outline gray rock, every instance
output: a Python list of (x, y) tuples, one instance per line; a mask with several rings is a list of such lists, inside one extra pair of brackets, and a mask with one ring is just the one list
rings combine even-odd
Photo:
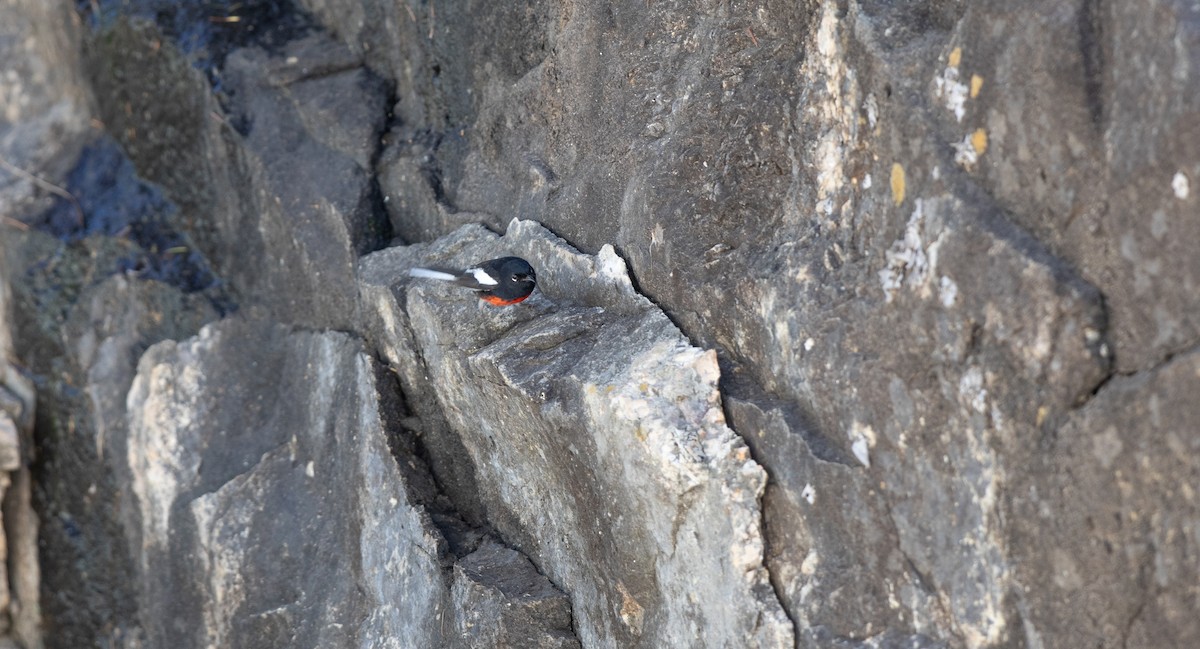
[(126, 461), (126, 398), (141, 352), (163, 338), (188, 336), (216, 315), (206, 299), (196, 294), (184, 295), (177, 289), (158, 282), (132, 280), (119, 274), (85, 289), (65, 316), (57, 316), (24, 285), (17, 297), (22, 310), (51, 312), (33, 320), (25, 313), (16, 319), (18, 336), (27, 341), (43, 339), (33, 358), (54, 358), (66, 379), (44, 383), (39, 414), (36, 503), (43, 517), (38, 544), (46, 556), (63, 557), (63, 562), (46, 562), (41, 571), (46, 590), (53, 594), (45, 603), (56, 623), (48, 641), (51, 647), (91, 643), (103, 619), (111, 637), (136, 637), (140, 631), (127, 528), (130, 524), (127, 488), (130, 478)]
[(419, 148), (414, 155), (403, 155), (394, 148), (389, 148), (378, 166), (380, 187), (384, 194), (388, 213), (395, 232), (403, 233), (406, 240), (430, 240), (458, 225), (471, 223), (472, 214), (454, 213), (438, 202), (437, 193), (431, 182), (431, 176), (434, 172), (429, 163), (418, 158), (422, 152)]
[(513, 550), (494, 543), (487, 543), (455, 565), (452, 592), (456, 613), (456, 641), (463, 647), (493, 648), (566, 649), (581, 647), (571, 628), (571, 609), (569, 599), (534, 568), (527, 558)]
[(205, 327), (195, 339), (157, 344), (143, 356), (129, 396), (129, 495), (137, 507), (131, 531), (140, 592), (139, 614), (150, 646), (291, 646), (295, 647), (510, 646), (575, 647), (569, 602), (518, 553), (490, 542), (452, 566), (447, 544), (425, 507), (410, 502), (409, 485), (389, 448), (379, 404), (377, 372), (356, 341), (343, 334), (294, 332), (277, 325), (232, 320)]
[[(43, 645), (44, 628), (40, 603), (41, 569), (39, 558), (39, 522), (32, 503), (32, 479), (29, 465), (34, 455), (33, 443), (37, 409), (37, 397), (35, 387), (27, 375), (10, 361), (15, 355), (10, 324), (11, 292), (4, 274), (0, 274), (0, 500), (4, 500), (0, 516), (3, 532), (0, 539), (0, 643), (27, 649), (40, 649)], [(4, 247), (0, 245), (0, 269), (4, 268), (8, 257)]]
[(438, 646), (448, 594), (440, 559), (440, 537), (421, 510), (410, 506), (382, 430), (371, 363), (354, 340), (343, 334), (292, 333), (284, 327), (231, 320), (204, 328), (196, 339), (156, 344), (143, 356), (128, 399), (130, 423), (127, 458), (138, 525), (132, 532), (141, 616), (150, 646), (291, 646), (295, 647)]
[[(0, 8), (0, 49), (13, 63), (0, 88), (16, 99), (0, 122), (0, 154), (57, 182), (88, 137), (89, 95), (102, 125), (179, 209), (178, 226), (203, 250), (244, 318), (174, 348), (205, 350), (195, 393), (170, 380), (148, 392), (190, 414), (198, 403), (243, 408), (164, 427), (193, 442), (161, 458), (185, 483), (152, 480), (145, 444), (158, 439), (140, 411), (143, 470), (129, 470), (127, 393), (141, 352), (164, 337), (184, 341), (216, 313), (207, 299), (113, 275), (137, 245), (97, 233), (68, 243), (0, 224), (1, 302), (11, 304), (0, 338), (38, 385), (36, 490), (16, 477), (42, 514), (45, 590), (54, 646), (159, 646), (177, 618), (196, 643), (210, 631), (252, 645), (290, 644), (293, 628), (330, 643), (462, 645), (641, 646), (978, 647), (1191, 646), (1197, 565), (1193, 409), (1197, 265), (1196, 13), (1183, 3), (833, 2), (735, 4), (668, 0), (612, 8), (598, 3), (399, 3), (374, 0), (302, 0), (322, 28), (270, 23), (276, 3), (239, 6), (238, 23), (202, 21), (225, 41), (178, 40), (189, 10), (158, 12), (159, 2), (110, 3), (77, 48), (75, 23), (29, 0)], [(295, 431), (331, 477), (319, 493), (279, 456), (318, 393), (312, 385), (278, 385), (261, 377), (304, 358), (362, 412), (377, 410), (391, 457), (372, 441), (370, 485), (361, 477), (369, 460), (330, 449), (342, 432)], [(412, 263), (471, 263), (507, 250), (535, 260), (543, 290), (517, 309), (480, 309), (469, 292), (404, 279)], [(315, 562), (363, 587), (330, 577), (319, 589), (299, 562), (279, 571), (265, 547), (307, 548), (297, 532), (248, 503), (292, 512), (298, 494), (322, 514), (299, 527), (338, 553)], [(163, 570), (141, 572), (143, 511), (131, 501), (135, 479), (147, 501), (166, 498), (171, 537), (148, 558)], [(48, 190), (0, 171), (0, 213), (23, 219), (49, 205)], [(364, 526), (365, 514), (329, 504), (370, 501), (375, 490), (403, 505), (396, 525)], [(400, 574), (411, 610), (378, 603)], [(380, 358), (388, 371), (359, 371), (359, 351)], [(163, 346), (146, 364), (184, 370)], [(244, 433), (232, 447), (210, 443), (223, 430)], [(390, 238), (415, 244), (361, 256)]]
[[(440, 100), (454, 108), (410, 127), (466, 134), (469, 144), (396, 155), (444, 162), (431, 177), (448, 204), (439, 210), (487, 211), (479, 220), (493, 227), (509, 212), (534, 217), (588, 252), (614, 242), (644, 290), (694, 341), (718, 349), (732, 419), (772, 478), (765, 500), (768, 567), (804, 644), (823, 647), (821, 628), (835, 637), (869, 637), (884, 627), (966, 647), (1022, 641), (1047, 646), (1074, 642), (1067, 630), (1044, 636), (1023, 602), (1011, 534), (1040, 551), (1038, 523), (1013, 513), (1005, 498), (1016, 475), (1036, 486), (1053, 472), (1027, 460), (1115, 371), (1145, 371), (1196, 344), (1189, 300), (1198, 243), (1178, 228), (1194, 199), (1195, 119), (1189, 121), (1195, 13), (1171, 3), (1113, 9), (1087, 1), (1036, 9), (1019, 3), (937, 3), (920, 7), (872, 2), (764, 6), (754, 16), (667, 1), (619, 15), (589, 6), (511, 8), (498, 24), (522, 19), (540, 33), (518, 44), (472, 20), (438, 22), (434, 38), (418, 38), (436, 17), (418, 14), (392, 34), (350, 19), (381, 10), (374, 2), (309, 2), (347, 42), (370, 43), (380, 69), (409, 65), (397, 92), (432, 100), (410, 67), (454, 70)], [(848, 501), (832, 511), (806, 501), (809, 486), (817, 504), (830, 492)], [(529, 67), (511, 65), (523, 46), (539, 53)], [(425, 215), (418, 233), (457, 224)], [(479, 56), (445, 59), (456, 41)], [(552, 169), (549, 185), (521, 169)]]
[[(514, 220), (502, 240), (477, 228), (466, 228), (429, 246), (387, 249), (363, 259), (364, 300), (378, 311), (377, 321), (407, 328), (411, 333), (374, 336), (415, 347), (387, 355), (425, 371), (447, 423), (469, 455), (484, 511), (504, 538), (528, 554), (547, 576), (572, 594), (579, 635), (585, 646), (792, 646), (792, 628), (766, 578), (758, 501), (766, 479), (741, 440), (725, 424), (716, 384), (719, 374), (714, 354), (691, 347), (669, 320), (631, 287), (623, 262), (607, 247), (593, 258), (579, 253), (536, 224)], [(497, 309), (482, 306), (469, 292), (435, 283), (406, 283), (407, 268), (420, 264), (464, 265), (503, 254), (521, 255), (539, 268), (539, 292), (528, 307)]]
[(16, 0), (0, 6), (0, 58), (4, 63), (0, 70), (0, 214), (0, 220), (15, 218), (25, 212), (47, 208), (52, 185), (59, 186), (63, 176), (71, 167), (91, 129), (92, 106), (78, 51), (79, 29), (70, 8), (63, 3), (45, 3), (34, 0)]
[(1194, 253), (1200, 243), (1196, 229), (1186, 226), (1194, 209), (1200, 138), (1194, 137), (1195, 108), (1200, 88), (1195, 47), (1184, 46), (1200, 36), (1200, 22), (1194, 10), (1169, 1), (1108, 8), (1082, 0), (1062, 5), (1053, 12), (1028, 12), (1026, 8), (987, 4), (967, 13), (955, 32), (963, 41), (980, 40), (977, 46), (964, 47), (963, 81), (977, 74), (985, 83), (977, 102), (970, 102), (969, 120), (988, 132), (988, 152), (980, 159), (980, 182), (1014, 218), (1104, 292), (1109, 310), (1118, 368), (1123, 372), (1145, 369), (1190, 346), (1199, 331), (1188, 288), (1200, 280), (1200, 266)]
[[(13, 417), (7, 412), (0, 411), (0, 471), (6, 472), (15, 470), (21, 466), (21, 452), (20, 435)], [(3, 392), (8, 392), (0, 387), (0, 401), (5, 399)]]
[[(33, 386), (20, 372), (5, 360), (0, 359), (0, 497), (5, 503), (0, 519), (4, 533), (0, 538), (0, 642), (34, 649), (42, 646), (42, 622), (39, 601), (40, 570), (37, 554), (37, 521), (31, 505), (31, 483), (28, 459), (32, 454), (32, 445), (35, 399)], [(0, 295), (0, 315), (5, 313), (5, 300)]]
[[(1200, 623), (1192, 613), (1197, 605), (1197, 589), (1191, 567), (1200, 544), (1200, 509), (1195, 478), (1200, 472), (1200, 440), (1194, 432), (1200, 409), (1194, 397), (1200, 377), (1200, 353), (1187, 352), (1151, 372), (1113, 379), (1087, 405), (1072, 413), (1057, 433), (1027, 455), (1028, 470), (1014, 473), (1012, 484), (1003, 496), (1010, 514), (1029, 523), (1011, 528), (1006, 544), (1013, 549), (1013, 576), (1027, 587), (1017, 597), (1028, 626), (1049, 646), (1053, 639), (1073, 634), (1080, 642), (1104, 646), (1186, 647), (1200, 634)], [(1084, 629), (1067, 621), (1080, 619), (1092, 620)]]
[[(387, 234), (368, 165), (375, 157), (385, 112), (383, 84), (360, 65), (345, 47), (316, 36), (295, 41), (276, 53), (257, 48), (236, 49), (226, 57), (221, 80), (227, 106), (221, 105), (204, 75), (173, 47), (161, 47), (165, 36), (152, 25), (122, 19), (89, 42), (91, 69), (104, 121), (147, 178), (164, 186), (181, 208), (194, 236), (238, 301), (254, 312), (314, 327), (353, 330), (357, 308), (350, 291), (357, 254), (375, 247)], [(117, 98), (131, 95), (147, 98), (142, 112), (131, 115)], [(309, 266), (321, 267), (320, 273), (295, 272)], [(145, 123), (165, 125), (146, 133)]]

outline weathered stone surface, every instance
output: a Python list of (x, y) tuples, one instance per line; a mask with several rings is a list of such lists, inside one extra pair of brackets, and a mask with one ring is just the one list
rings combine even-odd
[[(164, 186), (179, 206), (196, 239), (234, 295), (247, 309), (290, 322), (342, 330), (355, 328), (356, 305), (346, 287), (352, 285), (356, 254), (375, 247), (387, 234), (376, 209), (378, 200), (368, 165), (374, 158), (385, 113), (385, 86), (361, 66), (344, 47), (317, 36), (289, 42), (280, 52), (251, 47), (235, 50), (226, 57), (222, 75), (222, 95), (216, 96), (203, 74), (174, 48), (160, 46), (165, 36), (152, 25), (122, 20), (91, 42), (89, 55), (103, 118), (147, 178)], [(146, 112), (130, 115), (120, 97), (139, 96)], [(169, 124), (171, 130), (138, 134), (146, 122)], [(320, 267), (320, 273), (295, 272), (304, 267)]]
[[(47, 562), (43, 569), (43, 596), (54, 620), (54, 632), (48, 640), (51, 646), (80, 646), (91, 642), (99, 625), (107, 624), (113, 637), (138, 637), (137, 591), (130, 579), (133, 569), (125, 528), (128, 524), (128, 471), (125, 464), (126, 398), (140, 354), (150, 345), (165, 338), (188, 336), (217, 315), (206, 299), (157, 282), (137, 280), (117, 275), (85, 289), (65, 315), (53, 313), (55, 304), (43, 302), (37, 294), (22, 294), (18, 303), (26, 313), (17, 319), (19, 335), (29, 343), (42, 338), (36, 349), (26, 348), (34, 359), (53, 359), (62, 373), (60, 380), (44, 382), (42, 407), (39, 414), (36, 501), (41, 511), (51, 513), (43, 524), (40, 543), (45, 556), (62, 557), (64, 561)], [(34, 311), (43, 313), (39, 319), (27, 318)]]
[(78, 20), (67, 4), (34, 0), (15, 0), (0, 6), (0, 168), (0, 219), (13, 218), (20, 212), (47, 208), (49, 202), (46, 186), (58, 179), (71, 167), (90, 129), (91, 100), (79, 52)]
[[(1083, 1), (1048, 7), (1016, 3), (902, 5), (868, 2), (767, 5), (745, 14), (707, 3), (667, 2), (619, 13), (575, 4), (498, 9), (497, 24), (520, 22), (542, 32), (517, 44), (504, 39), (513, 32), (416, 12), (390, 33), (356, 19), (387, 12), (378, 2), (307, 2), (352, 46), (368, 46), (381, 70), (408, 65), (397, 91), (450, 107), (399, 128), (435, 136), (405, 139), (393, 149), (424, 173), (442, 206), (395, 219), (413, 232), (455, 228), (454, 208), (488, 212), (477, 219), (494, 227), (509, 213), (533, 216), (587, 251), (611, 241), (628, 260), (639, 285), (694, 340), (718, 348), (726, 363), (731, 415), (770, 475), (766, 525), (774, 583), (810, 647), (838, 638), (917, 637), (964, 646), (1071, 644), (1070, 634), (1041, 635), (1029, 617), (1009, 536), (1038, 539), (1037, 522), (1013, 514), (1001, 496), (1015, 479), (1037, 482), (1047, 474), (1026, 459), (1116, 370), (1139, 371), (1194, 345), (1192, 293), (1197, 229), (1180, 230), (1192, 210), (1197, 136), (1194, 118), (1194, 14), (1177, 3), (1154, 3), (1154, 11)], [(847, 493), (846, 512), (820, 510), (803, 496)], [(411, 65), (469, 81), (429, 90)], [(420, 176), (407, 172), (395, 189), (421, 197)], [(407, 33), (437, 27), (418, 56)], [(476, 54), (450, 60), (455, 41)], [(1165, 36), (1144, 47), (1145, 33)]]
[[(414, 344), (414, 350), (390, 352), (389, 358), (417, 357), (449, 425), (469, 455), (484, 511), (505, 539), (529, 554), (548, 576), (574, 595), (579, 638), (587, 646), (792, 646), (792, 629), (766, 579), (758, 502), (766, 478), (741, 440), (725, 424), (716, 385), (718, 374), (715, 355), (691, 347), (665, 316), (631, 288), (623, 262), (607, 247), (595, 257), (581, 255), (535, 223), (514, 221), (501, 241), (480, 228), (466, 228), (429, 246), (386, 249), (363, 259), (364, 298), (379, 311), (379, 322), (404, 324), (410, 335), (376, 335), (393, 345)], [(539, 291), (529, 308), (493, 310), (460, 289), (427, 283), (402, 284), (408, 268), (419, 263), (462, 264), (503, 254), (519, 254), (539, 268)]]
[(390, 451), (379, 407), (377, 373), (358, 343), (347, 335), (294, 332), (278, 325), (231, 320), (205, 327), (195, 339), (157, 344), (143, 355), (129, 395), (129, 497), (134, 504), (132, 538), (139, 585), (139, 614), (149, 646), (206, 646), (377, 647), (442, 646), (575, 647), (569, 601), (517, 553), (490, 542), (453, 565), (446, 542), (425, 508), (410, 501), (409, 486)]
[[(1031, 522), (1028, 526), (1011, 526), (1007, 545), (1013, 549), (1013, 571), (1025, 587), (1021, 599), (1024, 614), (1039, 638), (1075, 637), (1079, 644), (1102, 646), (1185, 647), (1200, 635), (1200, 621), (1193, 613), (1200, 605), (1200, 586), (1195, 579), (1194, 559), (1200, 546), (1200, 498), (1200, 438), (1195, 434), (1200, 411), (1195, 395), (1200, 379), (1200, 353), (1192, 352), (1179, 356), (1151, 372), (1115, 378), (1028, 457), (1029, 470), (1015, 474), (1004, 496), (1011, 515)], [(1085, 629), (1072, 624), (1071, 620), (1090, 620)]]
[(11, 286), (10, 245), (14, 236), (25, 229), (19, 217), (48, 209), (62, 193), (59, 182), (74, 162), (91, 131), (91, 98), (80, 59), (78, 22), (67, 3), (46, 3), (35, 0), (18, 0), (0, 5), (0, 396), (0, 427), (3, 431), (3, 491), (0, 585), (2, 595), (0, 644), (27, 649), (41, 649), (45, 632), (39, 591), (42, 585), (39, 558), (39, 520), (33, 509), (33, 487), (29, 464), (34, 457), (35, 388), (24, 368), (14, 365), (23, 359), (27, 341), (15, 334), (11, 322), (18, 301)]
[(568, 649), (581, 647), (571, 628), (571, 609), (569, 599), (534, 568), (527, 558), (513, 550), (495, 543), (487, 543), (455, 565), (452, 590), (456, 615), (457, 640), (463, 647), (493, 648)]
[[(20, 435), (13, 417), (7, 412), (0, 411), (0, 471), (6, 472), (15, 470), (21, 466), (21, 454)], [(0, 394), (0, 400), (3, 400), (4, 396)]]
[[(11, 295), (5, 273), (0, 273), (0, 524), (0, 644), (27, 649), (40, 649), (43, 645), (44, 630), (39, 591), (41, 584), (41, 570), (38, 554), (39, 520), (33, 509), (30, 464), (34, 451), (34, 429), (37, 411), (37, 397), (35, 387), (26, 373), (11, 362), (15, 355), (10, 320)], [(0, 271), (5, 268), (8, 253), (0, 245)]]
[(978, 74), (984, 85), (976, 101), (968, 101), (961, 131), (980, 126), (988, 133), (988, 149), (979, 162), (980, 182), (1021, 224), (1103, 290), (1110, 313), (1118, 369), (1125, 372), (1149, 368), (1172, 354), (1192, 347), (1199, 331), (1192, 296), (1200, 278), (1200, 263), (1194, 253), (1200, 245), (1200, 231), (1194, 225), (1200, 140), (1195, 131), (1200, 103), (1200, 49), (1200, 16), (1182, 2), (1108, 3), (1079, 0), (1048, 9), (984, 4), (968, 12), (955, 31), (954, 41), (963, 46), (961, 82)]
[(423, 513), (409, 504), (380, 426), (372, 367), (356, 342), (344, 334), (291, 333), (283, 327), (234, 321), (206, 327), (196, 339), (156, 344), (143, 357), (128, 398), (130, 423), (127, 458), (139, 526), (132, 533), (139, 585), (141, 617), (150, 646), (287, 646), (298, 647), (437, 646), (448, 592), (439, 558), (439, 536)]
[[(39, 506), (45, 518), (46, 601), (62, 646), (147, 646), (166, 618), (143, 619), (126, 536), (141, 514), (129, 505), (125, 397), (140, 352), (160, 338), (186, 339), (205, 321), (231, 311), (276, 322), (292, 341), (350, 332), (396, 376), (373, 378), (394, 465), (378, 488), (403, 494), (441, 571), (418, 594), (442, 603), (437, 624), (379, 609), (365, 638), (417, 637), (439, 646), (579, 642), (580, 646), (787, 642), (804, 647), (1014, 647), (1191, 645), (1197, 515), (1192, 495), (1196, 413), (1187, 398), (1197, 343), (1198, 228), (1197, 13), (1185, 3), (814, 0), (748, 4), (670, 0), (614, 6), (581, 2), (482, 3), (307, 0), (284, 2), (178, 5), (152, 0), (82, 3), (85, 66), (69, 11), (23, 0), (1, 8), (0, 47), (28, 109), (0, 124), (0, 154), (77, 191), (84, 212), (110, 207), (98, 182), (76, 183), (117, 149), (87, 132), (88, 100), (137, 173), (113, 173), (117, 186), (161, 187), (166, 222), (183, 243), (160, 245), (104, 228), (92, 212), (75, 230), (70, 202), (0, 170), (0, 216), (25, 223), (0, 231), (14, 327), (0, 332), (38, 385)], [(417, 262), (468, 263), (510, 249), (536, 260), (543, 294), (513, 310), (477, 309), (471, 296), (437, 284), (406, 284), (404, 270)], [(183, 521), (229, 503), (233, 516), (178, 532), (189, 543), (233, 548), (237, 516), (260, 516), (237, 498), (269, 497), (287, 471), (255, 456), (263, 471), (183, 498)], [(193, 288), (125, 263), (159, 259), (181, 245), (210, 262), (214, 288)], [(303, 575), (264, 574), (260, 549), (227, 555), (252, 582), (218, 584), (251, 595), (290, 588), (314, 597)], [(230, 610), (213, 597), (187, 614), (229, 621), (227, 636), (281, 642), (263, 611)], [(518, 596), (469, 565), (496, 556), (510, 569), (527, 564), (546, 577)], [(268, 366), (291, 354), (267, 342), (233, 360), (230, 344), (211, 351), (212, 366), (254, 358)], [(553, 601), (545, 628), (526, 629), (522, 617)], [(358, 520), (340, 511), (343, 535), (322, 537), (345, 548)], [(584, 255), (523, 220), (498, 241), (513, 215), (541, 223)], [(337, 486), (355, 482), (358, 464), (343, 461)], [(360, 256), (390, 239), (417, 244)], [(260, 524), (255, 539), (291, 538)], [(237, 399), (271, 391), (247, 381)], [(568, 601), (577, 638), (560, 622)]]
[[(764, 533), (769, 540), (766, 562), (784, 605), (796, 615), (802, 646), (820, 646), (821, 634), (846, 638), (859, 628), (881, 629), (910, 626), (916, 612), (932, 609), (934, 602), (927, 588), (911, 570), (908, 559), (899, 551), (895, 529), (879, 523), (888, 519), (887, 503), (882, 493), (853, 465), (820, 457), (811, 448), (821, 440), (804, 439), (804, 428), (794, 429), (787, 424), (791, 418), (780, 404), (768, 409), (761, 399), (756, 402), (729, 399), (725, 402), (731, 425), (743, 434), (756, 457), (766, 458), (772, 479), (763, 501)], [(767, 459), (777, 455), (789, 458), (789, 462), (773, 462)], [(889, 599), (905, 606), (889, 606)]]
[[(28, 496), (28, 469), (23, 456), (30, 446), (32, 414), (34, 402), (30, 394), (32, 387), (4, 360), (0, 360), (0, 498), (9, 503), (0, 519), (4, 533), (0, 537), (0, 638), (10, 642), (18, 638), (27, 639), (31, 645), (40, 646), (40, 632), (24, 637), (28, 624), (23, 624), (32, 612), (34, 624), (38, 623), (36, 580), (32, 592), (21, 590), (22, 573), (33, 569), (36, 579), (37, 560), (31, 560), (24, 548), (10, 546), (25, 543), (29, 530), (21, 528), (31, 525), (36, 540), (36, 523), (27, 516), (30, 508)], [(24, 488), (12, 489), (14, 482), (24, 482)], [(28, 612), (22, 611), (22, 607), (28, 604), (33, 610)], [(0, 313), (4, 313), (3, 302), (0, 298)], [(10, 513), (14, 514), (14, 519), (7, 518)]]

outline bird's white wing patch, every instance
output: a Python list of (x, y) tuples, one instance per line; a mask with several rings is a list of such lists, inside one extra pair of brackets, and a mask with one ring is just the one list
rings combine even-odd
[(480, 285), (497, 285), (498, 283), (497, 279), (493, 277), (481, 268), (470, 268), (465, 271), (473, 276)]
[(458, 278), (454, 275), (449, 273), (423, 268), (411, 268), (409, 271), (410, 276), (415, 277), (432, 279), (444, 281), (454, 281)]

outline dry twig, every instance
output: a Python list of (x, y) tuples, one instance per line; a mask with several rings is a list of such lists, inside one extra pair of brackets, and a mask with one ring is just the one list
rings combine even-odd
[(0, 165), (11, 173), (28, 180), (43, 189), (70, 202), (74, 208), (76, 213), (78, 226), (82, 227), (84, 223), (84, 213), (81, 205), (74, 195), (62, 188), (42, 178), (11, 163), (0, 155)]

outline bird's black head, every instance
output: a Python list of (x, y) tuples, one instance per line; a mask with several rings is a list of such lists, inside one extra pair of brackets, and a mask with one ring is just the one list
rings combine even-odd
[(478, 287), (481, 299), (496, 306), (506, 306), (518, 303), (529, 297), (536, 288), (536, 275), (531, 265), (523, 259), (516, 257), (503, 257), (482, 263), (475, 269), (471, 270), (478, 280), (475, 270), (494, 281), (482, 281)]
[(496, 260), (496, 270), (501, 281), (509, 281), (514, 283), (532, 286), (536, 285), (536, 274), (532, 266), (526, 261), (518, 257), (506, 257)]

